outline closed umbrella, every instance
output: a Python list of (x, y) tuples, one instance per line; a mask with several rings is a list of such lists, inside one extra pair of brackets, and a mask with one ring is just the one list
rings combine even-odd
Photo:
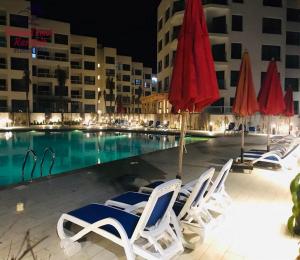
[(285, 103), (283, 97), (282, 89), (276, 63), (276, 62), (273, 58), (269, 64), (267, 72), (260, 90), (258, 97), (258, 101), (261, 114), (266, 115), (267, 117), (267, 150), (270, 150), (269, 138), (270, 134), (270, 117), (273, 115), (279, 115), (284, 113), (285, 109)]
[(241, 162), (243, 162), (244, 144), (244, 128), (246, 117), (251, 115), (259, 111), (259, 106), (257, 101), (256, 96), (255, 90), (253, 82), (252, 73), (249, 54), (246, 50), (243, 55), (242, 61), (240, 67), (239, 78), (236, 90), (235, 98), (232, 110), (234, 114), (242, 117), (242, 130), (241, 153)]
[(173, 111), (181, 112), (182, 121), (181, 130), (179, 154), (179, 168), (177, 177), (181, 179), (182, 173), (182, 166), (184, 139), (186, 124), (186, 117), (188, 112), (200, 111), (207, 106), (219, 99), (219, 92), (209, 38), (208, 32), (202, 4), (200, 0), (186, 0), (185, 12), (182, 27), (178, 39), (178, 43), (171, 81), (169, 95), (169, 100), (173, 107)]
[(287, 90), (284, 98), (285, 104), (286, 107), (284, 112), (284, 116), (288, 117), (289, 123), (289, 134), (290, 136), (291, 124), (291, 117), (294, 116), (294, 105), (293, 94), (293, 90), (291, 86), (289, 86)]

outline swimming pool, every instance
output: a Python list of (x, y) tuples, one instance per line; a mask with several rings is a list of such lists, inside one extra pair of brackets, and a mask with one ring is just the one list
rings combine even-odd
[[(58, 174), (90, 166), (120, 159), (148, 153), (153, 151), (162, 150), (178, 146), (178, 137), (169, 135), (158, 135), (139, 133), (105, 132), (98, 132), (92, 133), (75, 130), (76, 131), (50, 132), (40, 132), (36, 131), (26, 132), (10, 132), (0, 133), (0, 187), (18, 183), (22, 181), (22, 166), (27, 149), (33, 149), (37, 156), (37, 160), (36, 167), (33, 173), (33, 178), (40, 178), (40, 166), (45, 148), (50, 147), (55, 153), (55, 162), (52, 170), (52, 174)], [(30, 179), (31, 172), (33, 164), (33, 160), (30, 155), (24, 169), (24, 177), (25, 181)], [(51, 164), (51, 152), (46, 153), (43, 168), (43, 176), (48, 175)], [(208, 140), (204, 138), (186, 138), (186, 143), (190, 143), (196, 141)]]

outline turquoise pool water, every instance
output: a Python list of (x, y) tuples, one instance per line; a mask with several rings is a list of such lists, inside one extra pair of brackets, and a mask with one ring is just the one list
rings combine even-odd
[[(40, 165), (43, 154), (46, 147), (51, 147), (55, 153), (55, 162), (52, 171), (53, 175), (102, 163), (143, 154), (151, 152), (170, 148), (178, 146), (178, 138), (174, 136), (164, 135), (156, 135), (139, 133), (102, 132), (88, 133), (76, 130), (75, 131), (59, 132), (12, 132), (0, 133), (0, 187), (21, 182), (22, 178), (22, 166), (27, 149), (33, 149), (37, 155), (38, 158), (33, 176), (33, 178), (40, 178)], [(31, 170), (33, 165), (33, 161), (32, 157), (28, 157), (24, 172), (24, 176), (25, 180), (30, 180)], [(43, 168), (43, 176), (48, 175), (51, 162), (50, 153), (46, 153), (45, 162)], [(186, 138), (187, 143), (204, 140), (200, 138)]]

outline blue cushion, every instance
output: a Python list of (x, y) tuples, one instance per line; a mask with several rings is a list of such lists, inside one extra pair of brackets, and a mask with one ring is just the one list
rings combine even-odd
[(176, 216), (178, 216), (182, 209), (184, 205), (184, 203), (179, 202), (175, 202), (174, 206), (173, 204), (173, 209), (175, 213)]
[[(70, 215), (87, 222), (91, 224), (103, 219), (110, 218), (115, 219), (121, 223), (127, 234), (128, 238), (132, 238), (131, 237), (139, 220), (139, 217), (135, 215), (126, 212), (118, 209), (103, 205), (95, 204), (91, 204), (86, 206), (72, 211), (68, 213)], [(100, 228), (115, 235), (116, 236), (120, 237), (118, 232), (112, 225), (106, 225), (101, 227)]]
[(111, 199), (111, 200), (119, 202), (124, 203), (131, 205), (135, 205), (136, 204), (144, 201), (148, 201), (150, 195), (148, 194), (133, 192), (127, 192), (125, 193), (120, 195)]
[[(244, 157), (249, 158), (255, 158), (253, 159), (259, 158), (262, 156), (258, 154), (248, 154)], [(269, 156), (265, 158), (264, 159), (272, 161), (276, 161), (277, 163), (278, 159), (274, 156)]]

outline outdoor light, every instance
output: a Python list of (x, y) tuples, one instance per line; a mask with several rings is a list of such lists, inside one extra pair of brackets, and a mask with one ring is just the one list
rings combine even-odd
[(98, 88), (98, 92), (100, 92), (100, 88)]
[(99, 74), (97, 77), (97, 78), (99, 81), (101, 77), (100, 76)]
[(16, 212), (19, 213), (23, 212), (24, 210), (24, 203), (20, 202), (18, 202), (16, 206)]
[(100, 63), (99, 64), (98, 62), (97, 67), (100, 68)]

